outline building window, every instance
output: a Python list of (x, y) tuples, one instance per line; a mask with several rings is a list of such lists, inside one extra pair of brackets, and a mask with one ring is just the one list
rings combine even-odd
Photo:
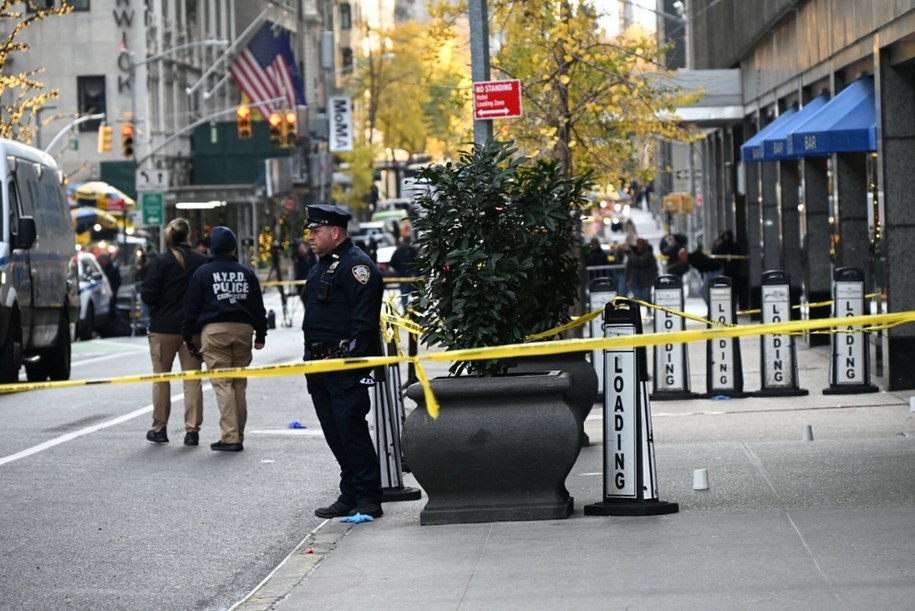
[(352, 27), (352, 20), (351, 5), (347, 3), (342, 3), (344, 4), (340, 4), (340, 30), (350, 30)]
[(344, 74), (351, 74), (353, 71), (353, 53), (352, 49), (347, 47), (342, 49), (341, 50), (342, 65), (341, 72)]
[[(83, 116), (106, 112), (105, 76), (82, 76), (77, 78), (78, 104), (79, 114)], [(92, 120), (79, 124), (78, 128), (81, 132), (92, 131), (97, 131), (102, 120)], [(108, 117), (108, 124), (113, 123), (112, 118)]]
[[(32, 7), (36, 5), (38, 9), (48, 9), (63, 5), (65, 0), (32, 0), (31, 4), (26, 2), (27, 10), (30, 14), (37, 11)], [(74, 11), (88, 11), (90, 8), (90, 0), (69, 0), (68, 4), (74, 8)]]

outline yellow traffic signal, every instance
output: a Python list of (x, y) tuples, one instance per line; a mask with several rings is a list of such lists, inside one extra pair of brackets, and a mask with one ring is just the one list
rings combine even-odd
[(237, 108), (237, 130), (238, 138), (241, 140), (251, 139), (253, 134), (252, 130), (251, 115), (251, 110), (249, 106), (245, 105), (239, 105)]
[(269, 138), (271, 144), (278, 147), (283, 145), (283, 118), (280, 112), (272, 112), (268, 118)]
[(113, 139), (113, 127), (108, 125), (102, 125), (99, 127), (98, 138), (98, 153), (106, 153), (112, 151)]
[(134, 155), (134, 143), (135, 129), (133, 123), (124, 123), (121, 128), (121, 143), (122, 155), (131, 159)]
[(297, 115), (295, 110), (283, 110), (283, 146), (287, 148), (293, 147), (297, 144), (298, 136)]

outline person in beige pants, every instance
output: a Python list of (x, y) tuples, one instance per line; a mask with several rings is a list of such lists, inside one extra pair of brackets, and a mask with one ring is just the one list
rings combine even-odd
[[(192, 353), (198, 349), (193, 336), (199, 332), (203, 358), (209, 370), (227, 368), (245, 368), (252, 362), (252, 348), (259, 350), (264, 347), (267, 329), (267, 320), (258, 278), (251, 269), (237, 262), (237, 238), (229, 228), (220, 226), (213, 229), (210, 237), (212, 258), (195, 272), (189, 283), (185, 297), (182, 331), (185, 344)], [(212, 382), (220, 412), (220, 426), (221, 438), (210, 446), (214, 451), (237, 452), (243, 451), (244, 431), (247, 419), (246, 378), (213, 378)]]
[[(177, 354), (182, 371), (197, 370), (201, 369), (201, 361), (190, 353), (184, 345), (182, 336), (183, 302), (188, 283), (194, 272), (206, 261), (206, 257), (193, 250), (188, 243), (190, 228), (187, 219), (177, 218), (167, 225), (164, 231), (166, 251), (152, 260), (148, 268), (141, 287), (141, 300), (150, 307), (150, 320), (147, 334), (152, 364), (154, 373), (170, 372)], [(183, 381), (185, 414), (185, 445), (196, 446), (199, 442), (199, 432), (203, 417), (202, 387), (200, 379)], [(146, 434), (147, 441), (157, 444), (168, 443), (167, 426), (171, 410), (170, 387), (169, 382), (155, 382), (153, 386), (153, 418), (152, 427)]]

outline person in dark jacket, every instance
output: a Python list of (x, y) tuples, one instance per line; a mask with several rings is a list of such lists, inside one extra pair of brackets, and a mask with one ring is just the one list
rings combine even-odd
[(626, 285), (631, 291), (635, 299), (647, 302), (651, 301), (651, 290), (658, 275), (657, 261), (650, 244), (644, 238), (638, 238), (635, 247), (630, 250), (626, 262)]
[[(293, 246), (292, 258), (294, 266), (294, 280), (303, 282), (307, 279), (308, 273), (312, 266), (317, 262), (317, 258), (312, 251), (310, 245), (303, 240), (297, 239)], [(304, 306), (304, 284), (294, 286), (297, 294), (298, 294)]]
[(121, 283), (121, 278), (119, 266), (117, 264), (107, 252), (103, 252), (98, 255), (97, 260), (109, 282), (113, 298), (116, 299)]
[[(258, 278), (251, 269), (240, 264), (236, 258), (237, 242), (235, 234), (227, 227), (219, 226), (210, 235), (211, 260), (197, 269), (190, 281), (184, 300), (184, 316), (182, 331), (185, 344), (192, 353), (198, 350), (194, 335), (200, 333), (200, 351), (208, 369), (248, 367), (252, 359), (252, 335), (254, 349), (261, 350), (265, 344), (267, 329), (267, 318)], [(211, 450), (236, 452), (243, 450), (244, 433), (247, 417), (246, 390), (247, 378), (213, 378), (212, 382), (220, 412), (220, 440), (211, 444)]]
[[(392, 256), (390, 261), (390, 265), (398, 276), (402, 278), (411, 278), (415, 276), (415, 264), (418, 253), (415, 246), (413, 246), (410, 236), (405, 236), (400, 238), (399, 243)], [(403, 311), (406, 312), (409, 304), (410, 295), (418, 290), (417, 284), (413, 282), (400, 282), (400, 288)]]
[[(381, 352), (380, 318), (383, 290), (381, 275), (369, 256), (354, 244), (347, 234), (347, 225), (352, 216), (340, 207), (329, 205), (308, 206), (309, 240), (319, 261), (311, 270), (306, 286), (306, 302), (303, 329), (306, 361), (331, 358), (375, 356)], [(379, 518), (382, 514), (380, 465), (366, 420), (370, 407), (369, 387), (375, 383), (369, 376), (370, 369), (306, 374), (307, 385), (326, 440), (341, 469), (340, 493), (336, 501), (329, 506), (316, 509), (315, 515), (322, 518), (361, 514)]]
[[(185, 218), (176, 218), (167, 225), (164, 231), (165, 252), (151, 261), (145, 271), (140, 293), (142, 302), (149, 307), (149, 323), (147, 334), (154, 373), (171, 372), (177, 354), (182, 371), (197, 370), (201, 368), (200, 360), (191, 354), (184, 345), (182, 336), (183, 302), (188, 283), (195, 270), (205, 263), (206, 258), (191, 248), (188, 242), (190, 226)], [(202, 385), (200, 380), (184, 380), (185, 435), (184, 445), (196, 446), (199, 442), (199, 432), (203, 417)], [(168, 443), (167, 425), (171, 409), (170, 382), (155, 382), (153, 386), (153, 417), (152, 427), (145, 436), (148, 441), (159, 444)]]

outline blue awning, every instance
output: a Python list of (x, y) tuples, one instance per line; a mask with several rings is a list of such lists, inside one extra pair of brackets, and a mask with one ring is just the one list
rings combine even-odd
[(792, 108), (784, 112), (771, 123), (765, 127), (745, 142), (741, 147), (741, 159), (745, 162), (759, 162), (763, 161), (763, 148), (762, 144), (765, 139), (798, 112), (796, 109)]
[(876, 115), (873, 76), (867, 76), (856, 81), (843, 90), (804, 123), (796, 127), (790, 135), (792, 149), (797, 156), (818, 156), (846, 152), (864, 152), (876, 150)]
[(762, 141), (763, 152), (762, 161), (768, 161), (790, 159), (795, 159), (800, 156), (793, 151), (792, 142), (789, 135), (808, 120), (822, 108), (829, 101), (829, 95), (825, 93), (814, 98), (786, 121), (780, 124), (778, 128)]

